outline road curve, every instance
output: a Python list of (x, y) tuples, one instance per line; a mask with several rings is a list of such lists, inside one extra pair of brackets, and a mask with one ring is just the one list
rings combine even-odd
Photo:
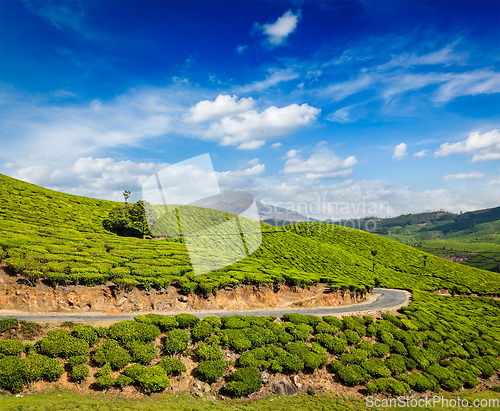
[[(401, 290), (385, 289), (374, 289), (373, 293), (378, 295), (378, 298), (374, 301), (344, 306), (313, 308), (289, 309), (291, 308), (279, 309), (272, 308), (267, 309), (236, 311), (185, 311), (202, 318), (210, 315), (219, 316), (238, 315), (275, 316), (280, 317), (286, 313), (294, 313), (323, 316), (328, 315), (358, 313), (362, 313), (368, 311), (372, 311), (392, 309), (400, 306), (407, 302), (407, 293)], [(23, 313), (15, 314), (11, 313), (7, 314), (0, 314), (0, 319), (11, 318), (35, 322), (62, 322), (66, 321), (81, 322), (95, 322), (106, 321), (115, 322), (125, 320), (131, 320), (137, 315), (142, 314), (138, 312), (131, 314), (116, 315), (94, 314), (36, 314)], [(173, 315), (178, 313), (163, 312), (159, 314)]]

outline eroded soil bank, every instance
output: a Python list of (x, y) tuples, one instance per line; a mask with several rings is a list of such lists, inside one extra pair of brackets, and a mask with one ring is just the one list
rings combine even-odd
[(147, 290), (136, 288), (129, 292), (121, 291), (111, 282), (104, 285), (91, 287), (81, 286), (60, 286), (57, 290), (43, 282), (31, 287), (23, 278), (9, 275), (4, 268), (0, 268), (0, 310), (11, 310), (34, 313), (90, 313), (121, 314), (137, 312), (187, 312), (195, 310), (243, 310), (265, 308), (295, 308), (336, 306), (362, 302), (367, 299), (357, 294), (349, 292), (331, 292), (326, 284), (321, 284), (305, 289), (283, 285), (279, 287), (244, 285), (228, 286), (218, 292), (217, 296), (212, 295), (207, 298), (194, 292), (187, 296), (182, 295), (176, 287), (171, 286), (167, 289), (156, 290), (156, 289)]

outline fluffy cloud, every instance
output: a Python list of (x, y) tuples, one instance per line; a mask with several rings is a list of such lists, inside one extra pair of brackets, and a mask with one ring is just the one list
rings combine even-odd
[(307, 179), (342, 178), (346, 178), (352, 176), (352, 167), (357, 164), (357, 160), (353, 155), (343, 160), (335, 155), (334, 152), (326, 148), (322, 148), (317, 152), (311, 155), (309, 159), (305, 160), (299, 155), (297, 150), (290, 150), (287, 154), (288, 159), (282, 172), (286, 174), (297, 173), (304, 173)]
[(500, 159), (500, 129), (495, 129), (491, 131), (483, 133), (477, 132), (472, 132), (466, 140), (455, 143), (443, 143), (440, 147), (434, 154), (436, 157), (447, 156), (457, 153), (465, 153), (473, 155), (472, 162), (494, 160)]
[(137, 201), (140, 197), (142, 184), (154, 173), (166, 167), (168, 164), (141, 163), (130, 161), (116, 161), (111, 158), (103, 158), (81, 157), (70, 166), (66, 168), (61, 168), (46, 166), (33, 166), (21, 168), (14, 174), (15, 178), (60, 191), (98, 198), (114, 200), (120, 200), (122, 191), (127, 189), (133, 191), (132, 200)]
[(256, 102), (251, 98), (243, 98), (239, 100), (237, 96), (223, 95), (219, 95), (214, 101), (206, 100), (201, 101), (194, 106), (190, 108), (185, 120), (195, 122), (202, 122), (202, 121), (218, 119), (247, 111), (253, 108)]
[(278, 142), (276, 143), (274, 143), (269, 147), (277, 149), (278, 148), (282, 147), (282, 143)]
[(248, 47), (249, 46), (243, 45), (245, 46), (240, 45), (236, 47), (236, 51), (238, 54), (242, 54)]
[(407, 150), (407, 146), (405, 143), (401, 143), (395, 147), (393, 157), (392, 155), (392, 159), (397, 160), (401, 160), (407, 156), (408, 154)]
[(212, 123), (206, 134), (208, 138), (220, 140), (220, 145), (226, 145), (237, 146), (241, 149), (251, 149), (259, 147), (263, 145), (266, 139), (277, 137), (290, 133), (314, 121), (318, 116), (321, 110), (305, 104), (300, 105), (296, 104), (291, 105), (279, 108), (274, 106), (269, 107), (261, 112), (254, 110), (250, 110), (235, 115), (224, 117), (218, 122)]
[(484, 177), (484, 174), (483, 174), (479, 172), (472, 172), (468, 173), (461, 173), (454, 175), (447, 175), (443, 177), (444, 180), (449, 181), (457, 180), (472, 179), (480, 179)]
[(416, 158), (422, 158), (427, 156), (429, 152), (429, 150), (425, 149), (413, 154), (413, 157)]
[(290, 81), (298, 78), (301, 75), (290, 68), (280, 69), (282, 70), (272, 69), (268, 70), (268, 74), (264, 80), (256, 81), (246, 85), (234, 87), (234, 91), (240, 93), (262, 92), (268, 89), (281, 83)]
[(287, 37), (296, 29), (298, 21), (299, 21), (301, 16), (300, 11), (296, 14), (293, 14), (289, 9), (284, 15), (280, 17), (273, 23), (268, 23), (261, 26), (256, 22), (255, 27), (263, 32), (267, 36), (268, 36), (267, 40), (271, 45), (276, 46), (282, 44)]

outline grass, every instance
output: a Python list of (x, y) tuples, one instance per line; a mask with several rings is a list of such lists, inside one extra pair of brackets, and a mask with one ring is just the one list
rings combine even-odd
[[(242, 410), (249, 411), (257, 410), (262, 411), (286, 410), (303, 411), (348, 411), (402, 409), (397, 407), (386, 408), (380, 407), (367, 407), (365, 401), (343, 398), (330, 394), (311, 396), (299, 394), (293, 397), (280, 397), (275, 395), (255, 401), (215, 401), (199, 398), (189, 394), (172, 394), (137, 400), (112, 398), (103, 394), (83, 395), (76, 392), (60, 391), (54, 391), (49, 393), (42, 394), (26, 395), (22, 397), (0, 397), (0, 406), (2, 410), (9, 411), (70, 411), (77, 409), (83, 411), (97, 410), (108, 411), (208, 411)], [(498, 399), (498, 393), (491, 391), (486, 391), (478, 393), (469, 391), (458, 394), (445, 394), (444, 398), (451, 399), (455, 398), (467, 399), (471, 405), (474, 400), (481, 400)], [(493, 407), (475, 408), (471, 407), (465, 408), (457, 406), (456, 410), (488, 410), (499, 409)], [(439, 411), (451, 409), (438, 405), (432, 409)], [(429, 408), (415, 407), (414, 410), (423, 410)]]

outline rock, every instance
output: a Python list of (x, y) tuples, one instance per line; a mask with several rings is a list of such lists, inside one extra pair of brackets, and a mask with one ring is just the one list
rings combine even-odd
[(201, 390), (203, 387), (202, 383), (198, 381), (197, 380), (194, 384), (195, 388), (199, 390)]
[(16, 290), (15, 294), (18, 295), (20, 295), (21, 294), (19, 290)]
[(296, 387), (300, 389), (302, 386), (302, 384), (300, 382), (300, 377), (297, 375), (296, 374), (293, 378), (294, 383)]
[(201, 398), (202, 396), (203, 398), (203, 393), (199, 391), (195, 392), (195, 395)]
[(270, 381), (270, 374), (266, 372), (263, 372), (261, 375), (261, 379), (263, 384), (268, 384)]
[(271, 390), (275, 393), (279, 395), (290, 396), (297, 394), (297, 390), (291, 383), (287, 378), (283, 378), (279, 380), (274, 382), (271, 387)]
[(2, 286), (4, 284), (5, 280), (4, 279), (0, 277), (0, 286)]
[(188, 302), (188, 297), (186, 296), (180, 296), (179, 299), (180, 302)]
[(122, 297), (118, 302), (117, 305), (119, 306), (123, 304), (127, 299), (127, 296)]

